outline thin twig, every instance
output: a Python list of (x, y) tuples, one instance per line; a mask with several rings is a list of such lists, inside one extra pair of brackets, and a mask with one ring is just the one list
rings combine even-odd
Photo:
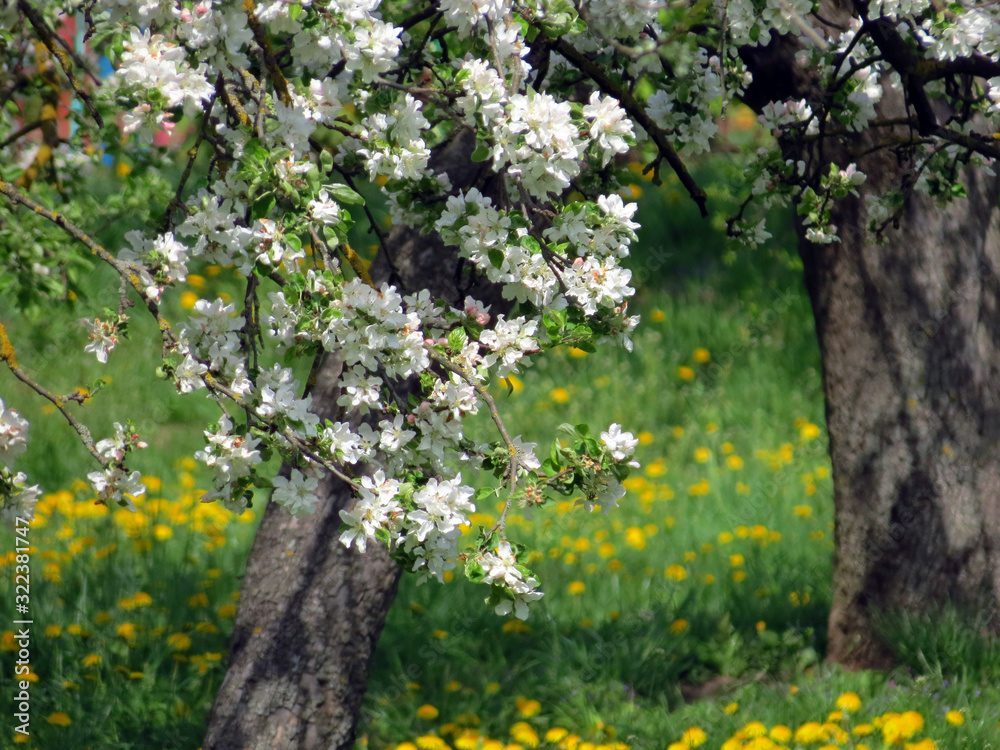
[(7, 365), (14, 376), (37, 393), (52, 403), (63, 415), (71, 427), (77, 432), (86, 448), (103, 467), (107, 466), (108, 462), (97, 450), (91, 434), (87, 426), (78, 421), (68, 410), (65, 405), (67, 399), (52, 393), (31, 378), (17, 363), (15, 351), (2, 323), (0, 323), (0, 357)]

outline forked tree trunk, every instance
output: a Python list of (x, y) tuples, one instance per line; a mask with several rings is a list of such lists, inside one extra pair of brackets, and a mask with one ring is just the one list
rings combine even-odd
[[(229, 669), (212, 708), (204, 750), (335, 750), (352, 747), (372, 654), (396, 590), (400, 569), (380, 547), (361, 555), (339, 543), (340, 511), (353, 503), (342, 482), (327, 480), (320, 484), (321, 507), (314, 515), (298, 519), (269, 502), (250, 553), (230, 650)], [(466, 291), (457, 289), (457, 257), (434, 237), (421, 237), (412, 231), (397, 231), (388, 240), (393, 269), (381, 252), (371, 270), (376, 283), (390, 278), (405, 290), (429, 289), (433, 295), (458, 304)], [(468, 160), (475, 141), (463, 134), (434, 156), (432, 166), (449, 174), (454, 186), (471, 186), (482, 178), (483, 167)], [(345, 418), (336, 405), (339, 362), (331, 356), (322, 368), (312, 398), (322, 418)], [(488, 303), (492, 291), (479, 286), (467, 291)]]
[[(997, 202), (1000, 185), (998, 179), (970, 169), (963, 174), (968, 197), (942, 208), (935, 200), (918, 194), (909, 200), (899, 228), (888, 233), (888, 244), (874, 245), (864, 231), (867, 220), (863, 199), (850, 197), (837, 206), (834, 222), (840, 229), (841, 242), (819, 247), (801, 239), (800, 246), (821, 349), (835, 501), (835, 566), (827, 659), (854, 668), (880, 668), (891, 664), (891, 644), (882, 642), (872, 620), (882, 613), (933, 613), (948, 602), (977, 613), (995, 627), (1000, 621), (1000, 256)], [(902, 173), (893, 155), (883, 154), (858, 163), (869, 177), (860, 192), (881, 192), (899, 182)]]

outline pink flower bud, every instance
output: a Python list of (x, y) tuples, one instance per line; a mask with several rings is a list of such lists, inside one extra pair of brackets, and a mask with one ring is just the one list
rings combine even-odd
[(489, 322), (491, 317), (489, 313), (485, 312), (480, 312), (476, 317), (476, 321), (481, 325), (487, 325)]

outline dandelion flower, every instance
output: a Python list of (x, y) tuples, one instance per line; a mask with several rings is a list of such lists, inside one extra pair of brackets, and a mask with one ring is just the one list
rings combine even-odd
[(437, 708), (429, 704), (424, 704), (417, 709), (416, 714), (419, 719), (432, 720), (439, 716), (439, 712)]
[(861, 701), (858, 695), (852, 692), (845, 692), (838, 697), (835, 705), (841, 710), (853, 713), (859, 710), (861, 706)]

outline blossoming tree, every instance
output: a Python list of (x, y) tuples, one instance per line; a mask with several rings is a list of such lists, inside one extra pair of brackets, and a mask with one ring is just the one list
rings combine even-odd
[[(712, 147), (720, 108), (737, 99), (755, 108), (774, 138), (747, 156), (747, 199), (728, 231), (751, 248), (768, 239), (761, 212), (778, 202), (797, 206), (805, 268), (823, 350), (837, 506), (838, 562), (830, 654), (855, 664), (877, 663), (882, 653), (869, 621), (870, 607), (921, 607), (941, 583), (966, 602), (996, 607), (1000, 592), (998, 480), (985, 464), (1000, 436), (991, 375), (996, 367), (996, 181), (989, 172), (1000, 91), (996, 7), (959, 3), (735, 0), (685, 7), (652, 0), (486, 0), (268, 0), (15, 2), (0, 5), (4, 113), (0, 125), (4, 293), (29, 302), (66, 295), (67, 270), (82, 253), (114, 268), (121, 286), (108, 292), (111, 315), (87, 320), (79, 344), (103, 363), (113, 357), (132, 315), (155, 318), (164, 355), (159, 373), (191, 398), (206, 394), (220, 409), (196, 455), (215, 475), (206, 499), (242, 511), (257, 487), (273, 491), (250, 558), (228, 673), (213, 712), (206, 748), (349, 747), (371, 653), (402, 568), (434, 580), (460, 563), (498, 614), (524, 618), (543, 592), (505, 522), (510, 509), (540, 507), (554, 492), (577, 496), (585, 510), (615, 506), (637, 442), (617, 424), (596, 433), (569, 426), (542, 461), (505, 421), (489, 387), (557, 345), (630, 344), (630, 272), (621, 265), (635, 236), (634, 207), (618, 197), (618, 158), (636, 148), (656, 180), (670, 169), (705, 213), (707, 199), (682, 162)], [(99, 439), (18, 355), (0, 320), (0, 355), (12, 374), (57, 407), (96, 460), (89, 478), (101, 501), (126, 506), (145, 490), (128, 460), (146, 444), (123, 415), (113, 435)], [(101, 208), (86, 193), (105, 156), (123, 153), (144, 166), (131, 179), (155, 183), (164, 199), (121, 247), (104, 247), (91, 232)], [(9, 403), (0, 405), (0, 501), (4, 518), (28, 514), (39, 488), (15, 466), (29, 427)], [(161, 306), (194, 269), (211, 264), (227, 269), (245, 290), (240, 302), (200, 299), (186, 320), (168, 320)], [(503, 500), (499, 521), (463, 545), (460, 532), (477, 503)], [(178, 152), (153, 145), (179, 127), (190, 133), (177, 182), (163, 191), (162, 176)], [(350, 246), (348, 232), (357, 221), (369, 226), (381, 246), (370, 269)], [(386, 235), (359, 191), (360, 182), (379, 184), (395, 227)], [(463, 430), (463, 419), (485, 409), (496, 428), (495, 441), (475, 442)], [(90, 52), (78, 52), (60, 36), (66, 13), (84, 26)], [(76, 101), (69, 135), (53, 128), (66, 93)], [(115, 72), (101, 81), (90, 70), (92, 52), (107, 55)], [(273, 453), (286, 460), (280, 477), (264, 477), (257, 468)], [(496, 481), (475, 491), (463, 477), (484, 467)], [(298, 382), (287, 356), (313, 363), (308, 381)]]

